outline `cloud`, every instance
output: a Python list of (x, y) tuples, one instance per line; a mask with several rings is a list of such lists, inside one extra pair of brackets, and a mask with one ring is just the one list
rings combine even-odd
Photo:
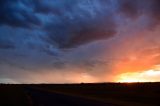
[[(116, 33), (116, 24), (114, 20), (113, 13), (110, 12), (109, 9), (101, 6), (100, 2), (95, 1), (75, 2), (72, 1), (70, 4), (64, 2), (63, 6), (64, 8), (63, 9), (59, 9), (59, 7), (56, 8), (61, 11), (62, 14), (57, 15), (56, 13), (51, 22), (45, 26), (46, 31), (49, 36), (48, 41), (51, 43), (55, 44), (55, 43), (61, 48), (71, 48), (97, 40), (107, 39), (115, 35)], [(110, 5), (106, 3), (107, 7), (108, 6)], [(69, 6), (71, 8), (65, 8)], [(99, 3), (99, 5), (96, 4)]]
[(14, 27), (20, 27), (29, 28), (35, 25), (40, 25), (40, 21), (36, 15), (35, 16), (34, 11), (33, 9), (31, 4), (30, 6), (29, 0), (27, 3), (27, 0), (4, 0), (6, 1), (2, 0), (4, 1), (0, 1), (0, 24), (3, 25), (8, 25)]
[[(108, 8), (102, 7), (102, 3), (98, 1), (84, 1), (84, 2), (72, 0), (67, 1), (57, 1), (59, 0), (53, 1), (47, 0), (43, 1), (39, 0), (35, 1), (36, 0), (14, 0), (12, 1), (8, 0), (4, 0), (6, 1), (1, 1), (0, 6), (0, 18), (1, 16), (0, 23), (2, 25), (6, 25), (14, 27), (24, 28), (28, 28), (34, 30), (37, 28), (35, 26), (39, 27), (42, 31), (46, 32), (46, 36), (48, 36), (48, 39), (50, 43), (54, 45), (56, 44), (61, 48), (68, 48), (77, 46), (97, 40), (106, 39), (107, 39), (112, 36), (116, 33), (116, 26), (113, 18), (111, 13)], [(46, 19), (42, 20), (42, 16), (47, 16), (48, 15), (49, 22), (48, 24)], [(109, 6), (107, 2), (104, 3)], [(37, 14), (41, 14), (41, 16), (39, 15)], [(44, 21), (43, 23), (42, 25), (42, 21)]]
[[(106, 0), (108, 1), (100, 0), (102, 1), (94, 0), (79, 1), (71, 0), (65, 1), (53, 0), (55, 1), (47, 0), (43, 1), (39, 0), (15, 0), (9, 1), (11, 0), (7, 0), (3, 1), (0, 1), (0, 25), (8, 25), (14, 27), (37, 29), (33, 26), (36, 26), (46, 33), (46, 41), (53, 45), (57, 45), (61, 48), (71, 48), (98, 40), (107, 39), (116, 35), (117, 31), (117, 23), (116, 18), (119, 14), (123, 14), (126, 18), (128, 17), (132, 19), (136, 19), (140, 16), (145, 15), (149, 17), (148, 21), (152, 25), (158, 25), (160, 16), (159, 14), (160, 6), (159, 8), (160, 3), (159, 0), (146, 1), (144, 0), (138, 1), (140, 0), (131, 1), (133, 0), (120, 0), (122, 1), (114, 0)], [(49, 18), (42, 20), (42, 16)], [(42, 21), (44, 21), (43, 23), (42, 25)]]
[(34, 8), (35, 12), (47, 14), (51, 13), (57, 15), (62, 15), (65, 10), (68, 10), (72, 8), (73, 7), (75, 6), (73, 5), (79, 1), (71, 0), (65, 1), (53, 0), (55, 1), (49, 0), (42, 1), (40, 0), (35, 0), (37, 1), (33, 0), (32, 1), (33, 5), (34, 3)]
[[(61, 74), (74, 71), (78, 76), (81, 72), (84, 76), (94, 77), (98, 79), (103, 76), (105, 77), (101, 79), (107, 78), (112, 71), (117, 71), (115, 65), (122, 62), (122, 65), (129, 66), (131, 61), (137, 63), (142, 61), (142, 63), (151, 60), (146, 57), (156, 56), (153, 59), (159, 58), (158, 49), (147, 49), (152, 46), (159, 45), (159, 27), (154, 27), (159, 25), (159, 1), (157, 0), (116, 0), (69, 0), (65, 1), (55, 0), (0, 0), (0, 64), (1, 76), (5, 74), (7, 79), (13, 76), (13, 79), (22, 80), (27, 71), (29, 77), (33, 71), (33, 78), (37, 74), (43, 76), (42, 71), (46, 72), (46, 79), (48, 75), (48, 72), (58, 73), (59, 79), (63, 82)], [(158, 64), (160, 62), (155, 60), (154, 64)], [(155, 30), (148, 30), (149, 27)], [(71, 77), (68, 73), (66, 77)], [(133, 63), (133, 67), (137, 67), (138, 65), (135, 66)], [(139, 67), (143, 67), (140, 63)], [(13, 69), (13, 73), (9, 71)], [(29, 81), (27, 77), (25, 81)], [(126, 61), (128, 65), (124, 64)], [(45, 79), (43, 77), (41, 81)], [(37, 78), (39, 81), (40, 77)], [(18, 77), (23, 77), (19, 79)]]
[(108, 19), (100, 21), (101, 20), (100, 19), (95, 19), (87, 22), (84, 20), (81, 21), (83, 22), (67, 22), (67, 24), (66, 25), (62, 24), (57, 25), (57, 26), (53, 24), (49, 26), (46, 28), (49, 35), (49, 41), (54, 44), (56, 43), (60, 48), (68, 48), (77, 46), (88, 43), (94, 41), (98, 40), (107, 39), (115, 35), (116, 31), (115, 29), (115, 25), (114, 21), (110, 18), (108, 18)]
[(13, 83), (11, 84), (16, 84), (17, 82), (11, 79), (5, 78), (0, 78), (0, 83), (8, 84)]
[(134, 19), (139, 17), (143, 15), (145, 15), (149, 17), (151, 19), (147, 20), (150, 21), (153, 26), (159, 24), (160, 14), (160, 1), (158, 0), (146, 0), (148, 1), (144, 0), (123, 0), (119, 1), (119, 9), (118, 7), (119, 12), (130, 18)]
[(14, 49), (15, 47), (13, 43), (13, 42), (8, 41), (4, 41), (0, 39), (0, 49)]

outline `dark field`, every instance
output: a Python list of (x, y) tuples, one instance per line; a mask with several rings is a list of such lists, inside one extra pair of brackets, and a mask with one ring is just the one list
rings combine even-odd
[(101, 83), (97, 84), (1, 84), (0, 87), (0, 106), (160, 106), (160, 83)]

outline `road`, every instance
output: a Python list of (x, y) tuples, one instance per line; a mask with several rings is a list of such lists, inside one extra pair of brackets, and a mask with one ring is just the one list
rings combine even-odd
[(51, 92), (44, 90), (33, 88), (26, 88), (27, 95), (29, 96), (31, 104), (34, 106), (118, 106), (113, 104), (112, 104), (98, 101), (84, 98), (81, 97), (68, 95), (54, 92)]

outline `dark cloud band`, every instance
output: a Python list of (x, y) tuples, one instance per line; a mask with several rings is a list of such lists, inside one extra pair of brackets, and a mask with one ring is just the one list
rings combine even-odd
[[(49, 0), (42, 1), (40, 0), (0, 0), (0, 25), (6, 25), (14, 27), (27, 28), (35, 30), (36, 26), (40, 27), (42, 31), (46, 32), (46, 37), (48, 42), (54, 45), (57, 44), (61, 48), (68, 48), (77, 46), (91, 42), (96, 40), (107, 39), (111, 37), (116, 34), (117, 30), (116, 31), (117, 26), (114, 18), (119, 14), (123, 14), (127, 17), (134, 19), (144, 14), (150, 17), (150, 20), (153, 25), (157, 24), (160, 18), (159, 12), (160, 10), (160, 4), (159, 0), (130, 0), (88, 0), (84, 1), (76, 0), (78, 1), (73, 0), (63, 1), (53, 0), (55, 1)], [(36, 14), (48, 15), (49, 20), (50, 20), (48, 24), (44, 18), (44, 24), (42, 24), (42, 17)]]

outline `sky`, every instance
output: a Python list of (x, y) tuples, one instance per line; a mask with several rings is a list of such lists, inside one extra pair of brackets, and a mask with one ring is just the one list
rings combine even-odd
[(103, 82), (150, 82), (160, 81), (160, 5), (160, 0), (0, 0), (0, 83), (60, 83)]

